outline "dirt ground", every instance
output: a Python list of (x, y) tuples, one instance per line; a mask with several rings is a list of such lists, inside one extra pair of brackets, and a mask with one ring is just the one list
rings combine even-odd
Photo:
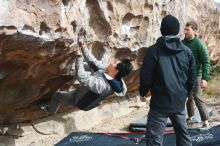
[(93, 132), (116, 132), (114, 133), (121, 132), (128, 132), (128, 127), (130, 123), (137, 120), (137, 119), (141, 118), (147, 114), (148, 112), (148, 108), (146, 107), (144, 108), (140, 108), (135, 110), (131, 113), (128, 115), (113, 119), (108, 119), (104, 121), (100, 124), (91, 129), (88, 129), (88, 131)]

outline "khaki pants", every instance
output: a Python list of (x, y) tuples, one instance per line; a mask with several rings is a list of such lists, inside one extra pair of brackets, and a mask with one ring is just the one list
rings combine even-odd
[(202, 90), (200, 86), (201, 78), (201, 76), (199, 76), (198, 75), (196, 84), (195, 86), (192, 92), (192, 93), (188, 99), (187, 104), (186, 102), (188, 115), (190, 117), (194, 116), (194, 101), (196, 105), (196, 107), (197, 107), (201, 117), (202, 122), (203, 121), (205, 121), (209, 119), (208, 110), (207, 112), (206, 103), (205, 105), (204, 100), (202, 96)]

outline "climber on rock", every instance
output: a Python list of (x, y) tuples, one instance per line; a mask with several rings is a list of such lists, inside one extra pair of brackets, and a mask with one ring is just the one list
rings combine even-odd
[[(85, 47), (84, 47), (82, 43), (78, 43), (80, 49), (77, 52), (75, 65), (76, 77), (80, 84), (80, 86), (75, 89), (71, 91), (61, 91), (53, 93), (52, 97), (51, 97), (50, 101), (41, 100), (37, 102), (37, 106), (42, 110), (51, 113), (55, 113), (58, 111), (61, 101), (65, 102), (78, 108), (81, 110), (87, 111), (92, 109), (100, 105), (100, 102), (110, 95), (114, 93), (118, 96), (125, 96), (126, 92), (127, 92), (127, 88), (122, 78), (129, 74), (133, 67), (129, 59), (115, 60), (110, 62), (110, 64), (106, 67), (102, 62), (97, 60), (89, 50)], [(83, 64), (83, 57), (84, 57), (91, 70), (86, 72)]]

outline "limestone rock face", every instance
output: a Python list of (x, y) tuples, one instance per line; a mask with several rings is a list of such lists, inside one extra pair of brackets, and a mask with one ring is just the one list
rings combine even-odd
[[(185, 0), (181, 1), (155, 0), (151, 1), (143, 0), (54, 0), (1, 0), (0, 5), (1, 9), (0, 14), (0, 110), (0, 124), (7, 123), (14, 123), (35, 120), (47, 116), (36, 108), (35, 104), (38, 99), (50, 97), (51, 93), (61, 88), (68, 88), (70, 84), (74, 82), (74, 69), (72, 69), (72, 65), (75, 53), (74, 49), (70, 49), (69, 45), (78, 41), (83, 41), (97, 58), (109, 61), (109, 58), (121, 58), (126, 57), (131, 59), (135, 67), (134, 70), (126, 79), (129, 91), (135, 91), (138, 87), (138, 72), (147, 47), (155, 42), (160, 35), (160, 24), (162, 17), (169, 13), (178, 17), (182, 24), (189, 20), (196, 20), (200, 26), (200, 33), (207, 44), (212, 61), (218, 60), (220, 56), (220, 37), (219, 12), (215, 9), (212, 1), (200, 0)], [(61, 112), (70, 110), (70, 107), (62, 108)]]

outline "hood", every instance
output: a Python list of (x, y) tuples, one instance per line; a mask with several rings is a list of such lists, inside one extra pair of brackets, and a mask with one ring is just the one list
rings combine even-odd
[(114, 91), (114, 93), (118, 96), (125, 96), (127, 91), (127, 87), (123, 79), (121, 77), (120, 81), (122, 84), (122, 88), (123, 88), (121, 92), (119, 93), (118, 93)]
[(111, 79), (113, 80), (108, 80), (109, 83), (111, 87), (114, 92), (119, 93), (123, 91), (123, 84), (121, 80)]
[(117, 96), (125, 96), (126, 92), (127, 92), (127, 88), (125, 83), (123, 79), (122, 78), (118, 80), (115, 79), (111, 80), (109, 80), (107, 79), (112, 89)]
[(159, 38), (158, 39), (156, 43), (156, 44), (160, 49), (169, 54), (176, 54), (182, 51), (183, 51), (183, 45), (179, 37), (173, 36), (163, 36)]
[(125, 96), (126, 92), (127, 92), (127, 88), (125, 83), (123, 79), (122, 78), (118, 79), (114, 79), (110, 76), (108, 74), (104, 73), (104, 76), (109, 83), (114, 93), (118, 96)]

